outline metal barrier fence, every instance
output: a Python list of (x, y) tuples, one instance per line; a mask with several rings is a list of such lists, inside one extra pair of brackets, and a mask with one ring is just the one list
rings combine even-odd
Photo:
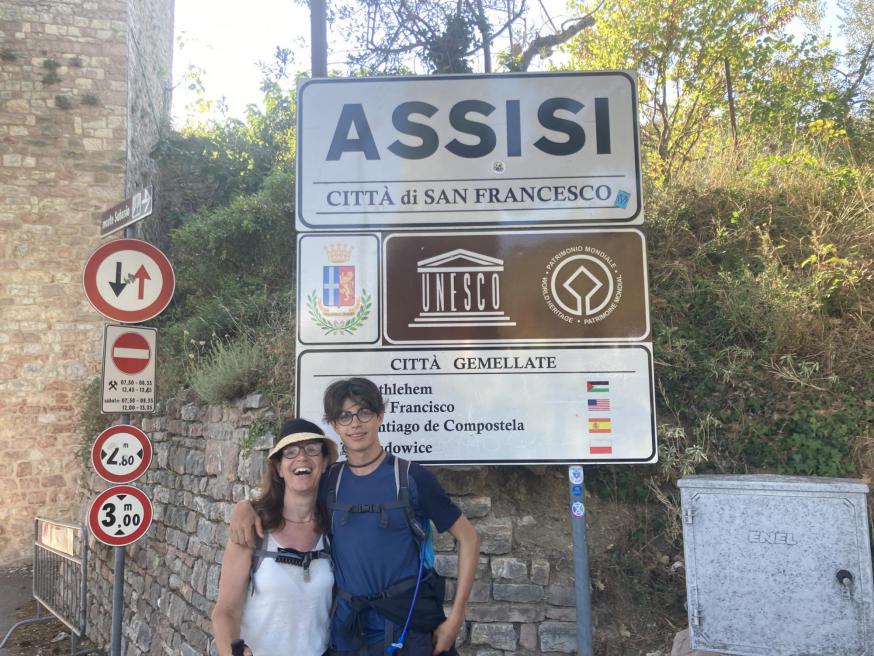
[[(78, 640), (85, 634), (86, 626), (88, 547), (87, 540), (87, 527), (37, 517), (35, 521), (34, 534), (33, 579), (33, 595), (37, 603), (37, 617), (21, 621), (12, 626), (0, 644), (1, 649), (18, 626), (51, 619), (53, 615), (71, 630), (71, 655), (79, 656), (97, 651), (93, 649), (77, 652)], [(41, 608), (48, 610), (52, 616), (42, 616)]]

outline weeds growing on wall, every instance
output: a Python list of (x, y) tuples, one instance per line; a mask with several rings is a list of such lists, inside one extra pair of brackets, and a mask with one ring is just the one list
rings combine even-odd
[(190, 378), (191, 386), (200, 398), (209, 403), (217, 404), (238, 398), (253, 390), (262, 379), (267, 366), (266, 351), (262, 342), (249, 331), (245, 331), (230, 341), (217, 337), (212, 340), (206, 353), (197, 365), (193, 367)]

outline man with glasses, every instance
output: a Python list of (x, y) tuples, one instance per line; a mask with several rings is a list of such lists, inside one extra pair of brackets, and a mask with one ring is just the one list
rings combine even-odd
[[(318, 502), (327, 509), (332, 534), (332, 557), (337, 591), (331, 629), (331, 654), (375, 656), (403, 643), (402, 655), (423, 656), (455, 653), (454, 642), (464, 620), (464, 611), (473, 583), (479, 558), (479, 537), (474, 527), (447, 495), (431, 473), (418, 464), (399, 461), (380, 446), (378, 431), (384, 419), (384, 402), (378, 387), (366, 378), (351, 378), (331, 383), (324, 395), (325, 418), (343, 441), (347, 461), (322, 479)], [(424, 534), (430, 520), (439, 532), (448, 531), (458, 542), (458, 577), (452, 608), (447, 618), (443, 613), (443, 581), (428, 569), (429, 541)], [(258, 522), (247, 501), (236, 506), (231, 521), (231, 539), (242, 544), (254, 542), (253, 526)]]

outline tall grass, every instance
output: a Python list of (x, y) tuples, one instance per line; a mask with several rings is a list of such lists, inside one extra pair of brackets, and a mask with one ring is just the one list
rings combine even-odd
[[(648, 200), (652, 311), (662, 414), (690, 435), (703, 415), (721, 421), (719, 435), (710, 439), (697, 469), (734, 472), (769, 471), (828, 475), (843, 471), (874, 479), (870, 461), (870, 399), (874, 397), (874, 173), (869, 163), (857, 163), (840, 142), (796, 145), (778, 153), (749, 143), (694, 163), (668, 187), (652, 185)], [(823, 441), (824, 429), (836, 438)]]

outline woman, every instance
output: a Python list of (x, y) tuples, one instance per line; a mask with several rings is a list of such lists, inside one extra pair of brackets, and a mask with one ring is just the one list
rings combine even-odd
[(213, 631), (218, 656), (232, 656), (232, 642), (243, 639), (254, 656), (321, 656), (329, 646), (329, 619), (333, 581), (324, 522), (316, 503), (320, 476), (337, 458), (337, 447), (314, 423), (301, 419), (292, 419), (284, 424), (280, 433), (281, 437), (270, 451), (261, 483), (259, 499), (251, 502), (268, 534), (257, 550), (228, 541), (222, 563), (218, 597), (212, 616)]

